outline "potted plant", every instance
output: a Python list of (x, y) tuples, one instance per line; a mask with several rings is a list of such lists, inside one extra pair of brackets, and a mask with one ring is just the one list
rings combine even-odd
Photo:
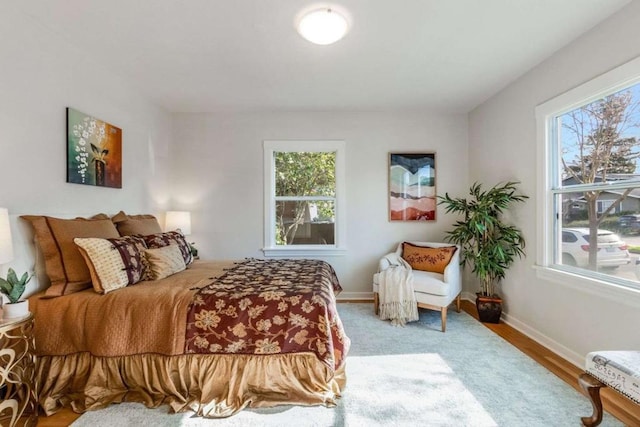
[(446, 240), (461, 246), (461, 262), (463, 266), (470, 265), (473, 272), (481, 282), (481, 290), (477, 293), (476, 304), (480, 320), (484, 322), (499, 323), (502, 310), (502, 299), (495, 293), (495, 287), (499, 281), (505, 277), (506, 272), (516, 259), (524, 255), (525, 240), (520, 230), (512, 225), (505, 224), (502, 220), (502, 213), (514, 203), (523, 201), (529, 197), (516, 192), (516, 186), (519, 182), (510, 181), (505, 183), (500, 183), (488, 190), (483, 190), (481, 184), (476, 182), (470, 188), (470, 198), (452, 198), (446, 192), (444, 196), (438, 196), (439, 204), (444, 205), (446, 212), (464, 215), (463, 219), (455, 222), (452, 230), (447, 232)]
[(25, 272), (19, 279), (13, 268), (9, 268), (6, 280), (0, 277), (0, 292), (8, 297), (9, 303), (3, 305), (3, 318), (14, 318), (26, 316), (28, 313), (28, 300), (21, 300), (27, 284), (32, 276)]

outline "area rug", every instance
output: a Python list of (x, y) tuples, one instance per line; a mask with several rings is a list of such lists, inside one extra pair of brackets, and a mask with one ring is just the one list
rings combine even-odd
[[(420, 320), (403, 327), (395, 327), (375, 317), (371, 304), (341, 303), (338, 308), (348, 336), (353, 340), (347, 363), (348, 384), (336, 408), (291, 406), (282, 406), (266, 409), (247, 409), (229, 418), (210, 420), (194, 417), (191, 413), (169, 414), (167, 406), (149, 410), (141, 404), (127, 403), (111, 405), (106, 409), (84, 413), (72, 426), (76, 427), (177, 426), (378, 426), (580, 426), (580, 417), (591, 413), (591, 406), (587, 398), (465, 313), (449, 312), (446, 334), (440, 331), (440, 315), (436, 312), (420, 309)], [(614, 418), (606, 414), (602, 426), (623, 426)]]

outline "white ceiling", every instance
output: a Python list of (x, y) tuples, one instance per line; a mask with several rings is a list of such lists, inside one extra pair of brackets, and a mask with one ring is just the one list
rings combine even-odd
[[(554, 52), (627, 4), (630, 0), (345, 0), (333, 3), (291, 0), (22, 0), (14, 3), (16, 7), (115, 71), (123, 74), (155, 102), (172, 112), (250, 111), (265, 110), (373, 110), (420, 109), (447, 112), (468, 112)], [(299, 36), (294, 28), (295, 15), (314, 4), (345, 8), (351, 16), (352, 27), (344, 39), (331, 46), (313, 45)]]

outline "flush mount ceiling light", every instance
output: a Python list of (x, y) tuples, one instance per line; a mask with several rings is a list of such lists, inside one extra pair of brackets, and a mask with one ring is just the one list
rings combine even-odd
[(301, 36), (313, 43), (321, 45), (326, 45), (331, 44), (341, 39), (346, 33), (348, 29), (348, 25), (347, 18), (333, 9), (327, 8), (314, 10), (302, 16), (297, 25), (297, 29)]

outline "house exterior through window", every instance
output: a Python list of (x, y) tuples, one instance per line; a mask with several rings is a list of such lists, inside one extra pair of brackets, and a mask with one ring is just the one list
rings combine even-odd
[(540, 202), (537, 265), (541, 276), (559, 281), (575, 281), (577, 287), (588, 283), (597, 288), (610, 286), (632, 290), (639, 295), (640, 285), (640, 110), (640, 60), (636, 60), (538, 106), (536, 111), (538, 122), (540, 170), (544, 171), (538, 182)]

